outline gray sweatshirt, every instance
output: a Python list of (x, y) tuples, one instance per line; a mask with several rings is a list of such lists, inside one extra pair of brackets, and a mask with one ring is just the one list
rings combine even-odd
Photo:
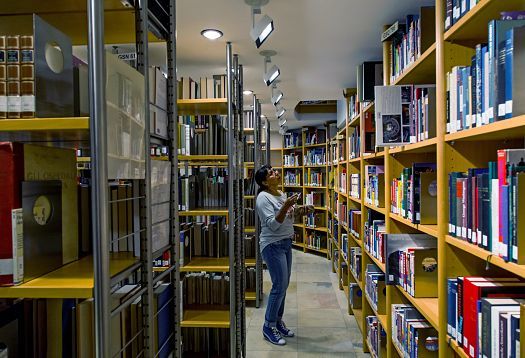
[(288, 239), (292, 238), (294, 233), (293, 224), (293, 208), (290, 209), (282, 223), (279, 223), (276, 219), (276, 217), (287, 197), (285, 193), (280, 196), (275, 196), (265, 191), (258, 194), (256, 202), (256, 209), (261, 224), (260, 243), (260, 252), (262, 252), (267, 245), (284, 239)]

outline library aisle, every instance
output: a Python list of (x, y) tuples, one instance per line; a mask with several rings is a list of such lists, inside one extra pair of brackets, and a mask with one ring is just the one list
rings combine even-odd
[(313, 358), (336, 357), (354, 358), (369, 357), (369, 354), (363, 353), (362, 336), (355, 319), (347, 313), (347, 302), (343, 291), (338, 289), (337, 275), (331, 272), (330, 261), (322, 257), (293, 250), (293, 263), (291, 281), (287, 292), (286, 305), (284, 319), (288, 327), (294, 330), (296, 336), (292, 338), (286, 338), (287, 342), (286, 346), (275, 346), (264, 340), (261, 329), (263, 324), (267, 299), (271, 286), (270, 278), (267, 270), (264, 271), (264, 289), (265, 295), (261, 308), (247, 307), (247, 339), (246, 343), (247, 351), (247, 358), (256, 358), (275, 357), (277, 351), (280, 358)]

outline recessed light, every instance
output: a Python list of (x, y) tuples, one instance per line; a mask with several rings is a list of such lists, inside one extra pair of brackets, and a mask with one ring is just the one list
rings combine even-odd
[(215, 40), (223, 36), (223, 33), (220, 31), (216, 29), (205, 29), (201, 31), (201, 35), (210, 40)]
[(245, 95), (252, 95), (253, 93), (253, 91), (249, 90), (244, 90), (243, 93)]

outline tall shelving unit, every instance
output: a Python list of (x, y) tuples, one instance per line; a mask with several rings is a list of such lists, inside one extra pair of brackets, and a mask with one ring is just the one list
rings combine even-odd
[(227, 43), (226, 48), (227, 98), (221, 99), (183, 100), (186, 105), (186, 114), (212, 114), (227, 115), (227, 155), (179, 156), (179, 161), (191, 166), (220, 166), (228, 168), (228, 207), (222, 209), (218, 208), (201, 208), (190, 211), (180, 211), (179, 216), (226, 216), (228, 224), (228, 237), (229, 253), (228, 257), (218, 258), (195, 258), (180, 269), (181, 273), (190, 272), (229, 272), (229, 307), (206, 307), (184, 310), (179, 323), (181, 328), (217, 328), (229, 330), (230, 340), (229, 348), (231, 357), (245, 356), (246, 352), (245, 299), (245, 272), (246, 262), (244, 252), (244, 236), (245, 232), (244, 221), (244, 143), (245, 139), (243, 124), (243, 67), (238, 62), (238, 56), (232, 54), (232, 43)]
[[(282, 166), (283, 188), (285, 192), (301, 193), (302, 197), (299, 202), (300, 205), (306, 203), (306, 195), (314, 191), (321, 191), (325, 205), (315, 207), (315, 211), (317, 215), (322, 215), (324, 224), (320, 226), (308, 226), (306, 216), (303, 216), (302, 221), (294, 223), (294, 229), (296, 233), (296, 238), (300, 238), (300, 241), (296, 240), (292, 243), (295, 248), (301, 249), (305, 252), (313, 252), (328, 256), (328, 231), (327, 227), (328, 217), (328, 211), (326, 207), (329, 192), (328, 187), (328, 145), (327, 138), (323, 137), (320, 144), (306, 145), (306, 131), (313, 128), (307, 127), (303, 127), (299, 133), (300, 138), (299, 145), (291, 146), (287, 146), (283, 138), (283, 148), (271, 149), (282, 153)], [(325, 150), (325, 163), (318, 165), (305, 165), (305, 158), (308, 151), (317, 148), (321, 148)], [(322, 172), (323, 178), (323, 185), (308, 185), (307, 181), (310, 170), (318, 170)], [(325, 235), (324, 247), (319, 248), (307, 244), (307, 237), (310, 235)], [(287, 185), (284, 179), (287, 170), (292, 170), (299, 177), (300, 185)], [(284, 155), (299, 154), (300, 165), (285, 165)]]
[[(109, 226), (109, 208), (112, 202), (108, 194), (108, 164), (106, 94), (106, 74), (105, 43), (135, 43), (137, 52), (137, 69), (144, 77), (144, 102), (149, 103), (147, 50), (149, 41), (166, 41), (168, 49), (169, 108), (168, 112), (169, 138), (161, 139), (161, 143), (176, 149), (176, 128), (173, 124), (176, 118), (175, 65), (175, 0), (168, 1), (167, 7), (157, 6), (155, 10), (145, 1), (138, 2), (126, 1), (91, 1), (77, 0), (73, 1), (32, 2), (29, 8), (26, 3), (10, 3), (0, 7), (0, 13), (8, 16), (3, 19), (2, 33), (25, 32), (19, 25), (23, 23), (35, 13), (70, 37), (73, 45), (88, 45), (90, 116), (4, 120), (0, 124), (0, 137), (6, 141), (18, 141), (67, 148), (90, 148), (91, 175), (92, 181), (91, 206), (93, 254), (64, 265), (56, 270), (19, 285), (0, 288), (0, 298), (42, 299), (75, 299), (77, 305), (81, 300), (93, 298), (93, 333), (94, 341), (93, 354), (109, 358), (110, 352), (126, 350), (127, 342), (116, 348), (110, 327), (112, 321), (136, 300), (141, 298), (143, 319), (140, 331), (132, 340), (143, 339), (141, 355), (154, 356), (162, 349), (174, 350), (177, 345), (175, 341), (179, 333), (174, 328), (164, 346), (155, 351), (153, 342), (156, 311), (153, 311), (154, 284), (167, 278), (173, 286), (177, 284), (176, 275), (170, 275), (178, 269), (175, 259), (167, 270), (155, 277), (153, 272), (152, 231), (151, 173), (149, 111), (144, 112), (144, 139), (143, 144), (145, 172), (143, 180), (133, 180), (133, 197), (125, 199), (141, 207), (140, 224), (131, 235), (140, 237), (140, 256), (135, 258), (131, 252), (110, 253), (111, 245), (130, 236), (111, 238)], [(110, 288), (117, 286), (124, 281), (136, 282), (138, 286), (132, 295), (116, 306), (110, 304), (111, 296)], [(176, 237), (177, 214), (171, 209), (170, 222), (170, 238)], [(164, 250), (171, 250), (173, 258), (177, 256), (178, 240), (170, 239)], [(170, 185), (172, 191), (176, 190), (176, 176), (172, 175)], [(170, 307), (179, 301), (176, 289)], [(168, 24), (158, 19), (159, 14), (168, 19)], [(171, 166), (176, 168), (176, 158), (171, 157)]]
[[(447, 278), (462, 276), (505, 276), (525, 278), (525, 267), (507, 261), (477, 246), (448, 234), (448, 173), (455, 171), (463, 171), (475, 167), (486, 167), (488, 161), (496, 161), (496, 149), (511, 148), (522, 148), (525, 135), (525, 121), (523, 115), (451, 134), (446, 134), (446, 74), (453, 66), (469, 65), (475, 44), (487, 41), (487, 25), (489, 20), (499, 18), (501, 11), (525, 10), (525, 3), (521, 1), (482, 0), (447, 31), (444, 30), (445, 4), (444, 0), (435, 0), (435, 42), (420, 57), (392, 82), (390, 82), (390, 55), (388, 43), (383, 43), (383, 72), (385, 85), (424, 84), (436, 84), (436, 137), (400, 147), (391, 147), (375, 153), (364, 154), (364, 140), (361, 140), (361, 156), (352, 160), (340, 153), (337, 159), (332, 158), (331, 164), (338, 174), (345, 167), (347, 173), (360, 173), (361, 199), (352, 198), (339, 189), (336, 181), (333, 194), (362, 211), (360, 235), (364, 233), (367, 209), (385, 215), (386, 233), (417, 233), (430, 235), (436, 239), (438, 254), (437, 297), (423, 298), (414, 298), (400, 286), (386, 286), (384, 295), (380, 294), (378, 309), (374, 308), (365, 292), (365, 279), (356, 277), (351, 270), (347, 278), (341, 268), (341, 233), (348, 229), (339, 222), (338, 238), (330, 233), (332, 245), (339, 251), (338, 257), (332, 256), (333, 269), (338, 273), (341, 289), (345, 289), (345, 284), (355, 282), (362, 290), (361, 308), (353, 309), (349, 303), (349, 313), (354, 315), (363, 335), (363, 346), (366, 351), (370, 351), (366, 335), (366, 316), (375, 315), (386, 333), (385, 340), (381, 344), (380, 357), (403, 357), (402, 353), (392, 340), (392, 304), (412, 304), (438, 333), (439, 357), (464, 357), (468, 356), (447, 333)], [(416, 224), (390, 211), (391, 201), (390, 193), (392, 180), (399, 177), (403, 168), (415, 162), (435, 162), (437, 166), (437, 224)], [(365, 203), (364, 175), (366, 164), (385, 165), (385, 186), (380, 188), (384, 194), (384, 202), (380, 207)], [(331, 139), (331, 143), (346, 142), (353, 127), (360, 126), (361, 139), (364, 139), (364, 114), (375, 110), (373, 102), (359, 105), (360, 113), (353, 118), (349, 118), (347, 109), (345, 126)], [(363, 275), (368, 264), (375, 264), (383, 273), (387, 268), (364, 247), (362, 239), (349, 234), (349, 246), (359, 246), (362, 252), (361, 271)], [(523, 320), (525, 308), (521, 306), (521, 342), (525, 337)], [(336, 216), (336, 205), (331, 200), (328, 215)]]

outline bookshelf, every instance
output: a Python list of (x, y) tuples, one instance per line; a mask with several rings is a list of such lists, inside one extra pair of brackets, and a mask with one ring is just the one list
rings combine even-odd
[[(422, 84), (428, 83), (436, 85), (436, 136), (415, 143), (394, 147), (387, 147), (373, 153), (365, 153), (363, 140), (361, 144), (361, 154), (354, 158), (349, 157), (348, 141), (354, 130), (359, 128), (362, 139), (364, 135), (363, 126), (365, 113), (375, 111), (375, 102), (359, 103), (359, 113), (350, 118), (348, 109), (344, 125), (329, 140), (329, 171), (334, 173), (334, 185), (328, 185), (328, 218), (333, 219), (335, 227), (329, 227), (329, 257), (332, 261), (332, 270), (338, 274), (340, 289), (344, 291), (349, 300), (348, 313), (354, 315), (363, 335), (363, 345), (366, 351), (372, 348), (367, 338), (366, 317), (372, 315), (377, 316), (378, 323), (387, 332), (385, 346), (379, 349), (379, 354), (371, 352), (372, 356), (389, 357), (403, 356), (402, 348), (394, 343), (392, 337), (392, 304), (411, 304), (437, 332), (439, 345), (438, 357), (468, 357), (467, 353), (447, 333), (447, 318), (448, 300), (447, 281), (449, 277), (467, 276), (510, 277), (523, 279), (525, 275), (525, 266), (510, 262), (487, 250), (464, 239), (451, 236), (448, 225), (449, 202), (448, 173), (455, 171), (465, 172), (470, 168), (486, 168), (487, 162), (496, 160), (496, 150), (506, 148), (522, 148), (525, 135), (525, 117), (521, 115), (453, 133), (446, 133), (446, 74), (453, 66), (470, 65), (470, 57), (476, 44), (487, 41), (487, 24), (490, 19), (498, 19), (501, 11), (525, 10), (525, 2), (518, 1), (481, 0), (448, 30), (444, 31), (445, 1), (437, 0), (435, 4), (435, 41), (390, 84), (390, 53), (388, 41), (383, 44), (383, 69), (385, 85)], [(367, 265), (372, 264), (385, 273), (387, 267), (369, 252), (364, 245), (365, 218), (368, 211), (384, 215), (386, 234), (426, 234), (430, 239), (434, 238), (437, 248), (437, 294), (433, 297), (414, 297), (398, 285), (386, 285), (384, 297), (379, 296), (386, 308), (386, 312), (376, 312), (367, 294), (364, 294), (365, 281), (364, 274)], [(391, 210), (392, 200), (393, 179), (399, 178), (403, 170), (413, 163), (436, 162), (437, 202), (435, 222), (419, 224)], [(378, 189), (383, 193), (384, 201), (380, 207), (365, 202), (365, 169), (367, 165), (384, 165), (384, 183)], [(349, 210), (355, 208), (363, 213), (358, 238), (353, 234), (345, 220), (339, 220), (337, 201)], [(358, 246), (361, 250), (361, 278), (357, 276), (353, 269), (345, 270), (350, 264), (348, 256), (343, 254), (343, 237), (346, 233), (347, 248)], [(360, 173), (361, 199), (349, 195), (349, 188), (340, 185), (341, 173)], [(350, 303), (348, 286), (352, 282), (363, 290), (362, 305), (354, 309)], [(344, 89), (348, 108), (355, 89)], [(521, 306), (521, 342), (524, 338), (523, 327), (524, 307)]]
[[(61, 170), (77, 170), (71, 166), (81, 163), (92, 173), (89, 180), (78, 172), (82, 184), (74, 189), (91, 189), (83, 199), (79, 194), (62, 203), (63, 229), (68, 230), (87, 216), (81, 227), (87, 232), (87, 240), (82, 247), (81, 238), (63, 231), (63, 248), (78, 247), (74, 256), (62, 260), (61, 265), (15, 286), (0, 288), (1, 298), (25, 298), (24, 303), (36, 304), (37, 300), (46, 304), (56, 303), (61, 307), (74, 298), (75, 309), (89, 306), (93, 314), (73, 320), (75, 326), (66, 328), (57, 335), (66, 334), (65, 330), (71, 327), (75, 332), (81, 324), (90, 324), (85, 343), (94, 347), (93, 354), (106, 357), (112, 352), (125, 349), (125, 345), (140, 344), (147, 348), (142, 352), (146, 356), (157, 355), (153, 342), (158, 337), (153, 333), (157, 322), (156, 315), (162, 316), (174, 309), (177, 295), (162, 313), (154, 312), (154, 286), (159, 283), (176, 285), (175, 274), (177, 270), (174, 260), (161, 271), (153, 268), (154, 223), (152, 219), (153, 202), (151, 167), (159, 165), (150, 156), (150, 143), (171, 147), (175, 134), (168, 126), (175, 114), (167, 110), (166, 137), (151, 135), (149, 112), (138, 117), (137, 113), (129, 113), (110, 103), (112, 91), (105, 91), (107, 81), (103, 69), (132, 73), (128, 96), (133, 92), (135, 103), (139, 106), (148, 106), (149, 67), (147, 50), (137, 53), (135, 70), (123, 62), (110, 62), (112, 56), (106, 55), (105, 43), (132, 43), (146, 50), (150, 41), (166, 42), (168, 58), (173, 59), (166, 65), (167, 81), (170, 85), (175, 78), (174, 33), (170, 32), (170, 27), (175, 24), (175, 6), (159, 5), (156, 10), (147, 6), (147, 1), (135, 7), (116, 0), (93, 3), (88, 14), (88, 2), (81, 0), (68, 1), (54, 0), (48, 2), (30, 1), (1, 4), (2, 34), (33, 34), (33, 14), (38, 14), (51, 28), (55, 28), (67, 35), (73, 45), (90, 45), (87, 71), (92, 82), (89, 87), (85, 84), (90, 102), (91, 116), (72, 117), (72, 105), (66, 97), (49, 118), (39, 118), (37, 109), (36, 118), (0, 120), (0, 141), (21, 141), (28, 148), (33, 145), (42, 145), (41, 155), (44, 159), (48, 150), (67, 149), (73, 159), (75, 148), (79, 157), (74, 164), (63, 161)], [(132, 178), (123, 173), (120, 177), (119, 189), (131, 189), (124, 197), (116, 200), (107, 195), (117, 181), (108, 169), (108, 158), (118, 156), (110, 152), (107, 134), (112, 110), (127, 115), (133, 124), (143, 124), (136, 134), (142, 135), (138, 151), (143, 161), (142, 173)], [(123, 343), (115, 337), (110, 327), (128, 313), (135, 300), (140, 300), (140, 306), (135, 312), (143, 317), (137, 328), (145, 333), (130, 337)], [(111, 219), (115, 205), (137, 217), (132, 226), (123, 228), (119, 220), (117, 231)], [(159, 9), (170, 22), (160, 31), (153, 30), (152, 23), (158, 23)], [(166, 222), (170, 228), (176, 228), (177, 217), (167, 204)], [(128, 283), (135, 288), (128, 297), (122, 298), (112, 291), (123, 289)], [(73, 202), (87, 206), (86, 210), (72, 210), (65, 213), (66, 203)], [(44, 331), (37, 321), (28, 318), (24, 323), (35, 332)], [(56, 85), (56, 79), (46, 79), (46, 88), (54, 92), (65, 84)], [(66, 339), (59, 336), (48, 337), (42, 335), (43, 343)], [(176, 95), (166, 87), (168, 103), (175, 103)], [(162, 245), (174, 258), (177, 245)], [(174, 191), (175, 182), (169, 174), (166, 178), (168, 188)], [(167, 339), (164, 346), (171, 351), (176, 351), (173, 341)], [(64, 317), (49, 314), (47, 320), (61, 322)], [(176, 158), (165, 156), (165, 165), (172, 166)], [(165, 328), (175, 338), (178, 333), (175, 326)], [(48, 173), (58, 169), (42, 164), (42, 170)], [(29, 346), (25, 336), (21, 335), (19, 345)], [(35, 309), (30, 315), (43, 314)], [(70, 342), (74, 351), (78, 342)], [(168, 229), (166, 236), (176, 234)], [(104, 34), (100, 28), (106, 22)], [(27, 355), (39, 354), (28, 350)], [(139, 86), (143, 93), (135, 92)], [(64, 351), (59, 355), (71, 355)], [(55, 179), (65, 182), (64, 177)], [(84, 156), (80, 151), (90, 153)]]

